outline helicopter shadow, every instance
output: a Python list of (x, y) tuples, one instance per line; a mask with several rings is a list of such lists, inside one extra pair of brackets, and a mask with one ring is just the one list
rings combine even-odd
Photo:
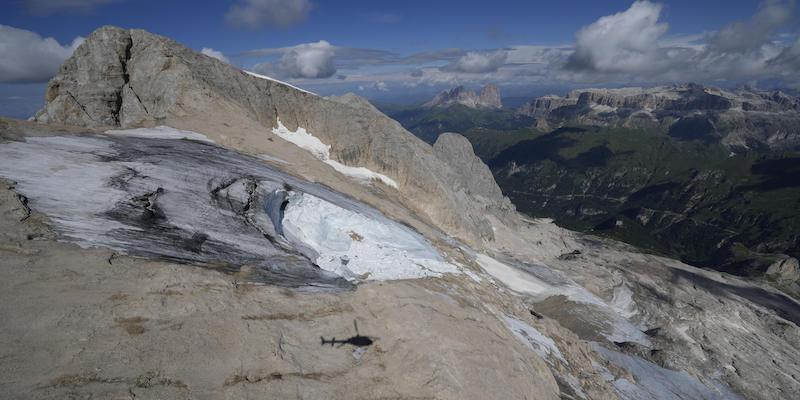
[(320, 338), (322, 347), (329, 344), (332, 348), (336, 345), (339, 345), (335, 347), (341, 347), (345, 345), (349, 345), (360, 348), (365, 347), (371, 346), (379, 338), (370, 336), (365, 336), (360, 334), (358, 328), (357, 322), (355, 319), (353, 322), (356, 334), (356, 335), (350, 337), (345, 339), (336, 339), (334, 336), (330, 339), (326, 339), (321, 336)]

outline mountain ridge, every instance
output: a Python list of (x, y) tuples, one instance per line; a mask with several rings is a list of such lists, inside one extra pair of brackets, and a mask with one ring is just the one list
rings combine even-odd
[(613, 89), (575, 89), (565, 96), (548, 95), (534, 99), (517, 109), (520, 114), (536, 118), (538, 128), (553, 129), (571, 124), (654, 129), (664, 131), (677, 138), (711, 140), (719, 141), (734, 152), (761, 148), (775, 150), (800, 150), (800, 135), (796, 128), (800, 123), (800, 98), (778, 91), (762, 91), (746, 87), (734, 90), (728, 90), (690, 83), (686, 84), (645, 88), (637, 87)]
[(443, 91), (427, 102), (423, 104), (423, 107), (431, 108), (442, 107), (447, 107), (456, 104), (460, 104), (470, 108), (477, 109), (481, 108), (488, 109), (497, 109), (502, 108), (502, 104), (500, 92), (498, 87), (492, 84), (487, 84), (481, 88), (479, 94), (472, 90), (467, 89), (463, 86), (458, 86), (452, 89)]

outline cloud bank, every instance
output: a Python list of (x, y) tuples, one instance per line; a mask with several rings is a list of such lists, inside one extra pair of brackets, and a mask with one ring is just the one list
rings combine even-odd
[(84, 38), (76, 37), (70, 45), (62, 45), (52, 38), (44, 38), (33, 32), (4, 25), (0, 25), (0, 82), (8, 83), (39, 82), (45, 82), (55, 75), (63, 61), (70, 56), (77, 47), (83, 42)]

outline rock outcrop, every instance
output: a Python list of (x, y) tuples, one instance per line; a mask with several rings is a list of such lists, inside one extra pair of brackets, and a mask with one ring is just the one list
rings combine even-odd
[(491, 214), (503, 216), (507, 221), (516, 209), (506, 197), (501, 205), (491, 200), (502, 197), (502, 193), (488, 167), (474, 153), (471, 143), (464, 137), (456, 133), (444, 133), (438, 137), (433, 147), (435, 156), (449, 165), (453, 166), (453, 174), (447, 180), (452, 183), (456, 192), (463, 196), (465, 200), (470, 198), (475, 199), (484, 204), (491, 204)]
[(718, 89), (695, 84), (646, 88), (596, 89), (574, 90), (565, 97), (550, 95), (534, 99), (519, 108), (518, 113), (538, 119), (538, 125), (553, 129), (567, 124), (577, 124), (658, 129), (682, 139), (718, 140), (733, 150), (758, 148), (791, 150), (800, 148), (800, 136), (797, 129), (800, 124), (800, 99), (778, 91), (760, 91), (747, 87), (733, 91)]
[[(431, 219), (435, 224), (471, 243), (491, 240), (492, 234), (484, 215), (487, 209), (493, 209), (505, 203), (504, 197), (484, 198), (489, 203), (481, 204), (465, 200), (453, 192), (449, 178), (455, 174), (451, 166), (435, 156), (430, 147), (355, 95), (330, 100), (265, 77), (254, 76), (213, 58), (195, 52), (169, 39), (140, 30), (127, 30), (108, 26), (93, 32), (48, 84), (45, 107), (35, 117), (36, 121), (97, 128), (150, 126), (164, 124), (191, 128), (221, 141), (232, 135), (240, 137), (230, 146), (252, 154), (258, 154), (257, 137), (246, 140), (235, 132), (257, 127), (267, 132), (278, 125), (278, 118), (291, 132), (301, 126), (329, 146), (332, 158), (345, 165), (365, 167), (388, 176), (397, 182), (408, 204)], [(493, 93), (490, 89), (485, 96), (490, 99)]]
[(426, 103), (422, 106), (429, 108), (438, 107), (447, 107), (455, 104), (459, 104), (471, 108), (484, 108), (493, 109), (502, 108), (501, 96), (499, 90), (495, 85), (490, 84), (483, 87), (479, 95), (474, 91), (461, 86), (448, 90), (442, 92)]
[(775, 262), (766, 270), (766, 275), (776, 280), (781, 284), (790, 285), (800, 282), (800, 264), (796, 258), (790, 257)]

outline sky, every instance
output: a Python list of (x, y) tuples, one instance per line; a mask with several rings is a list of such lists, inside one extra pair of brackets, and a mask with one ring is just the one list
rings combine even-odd
[(476, 88), (489, 82), (499, 86), (504, 96), (532, 97), (548, 93), (562, 93), (578, 87), (646, 86), (690, 81), (726, 87), (746, 84), (764, 88), (800, 86), (800, 24), (796, 0), (737, 1), (725, 0), (643, 0), (493, 1), (439, 0), (435, 1), (279, 0), (177, 1), (127, 0), (4, 0), (0, 17), (0, 115), (26, 117), (42, 105), (45, 84), (57, 71), (59, 66), (92, 31), (104, 25), (140, 28), (173, 38), (187, 46), (238, 67), (280, 79), (321, 94), (340, 94), (350, 91), (385, 102), (418, 102), (444, 89), (460, 85)]

